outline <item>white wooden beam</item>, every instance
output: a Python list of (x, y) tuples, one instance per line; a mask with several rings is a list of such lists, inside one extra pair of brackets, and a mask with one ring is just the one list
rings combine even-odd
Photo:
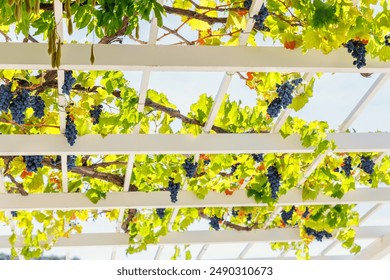
[[(97, 204), (93, 204), (83, 193), (53, 193), (31, 194), (27, 196), (21, 196), (18, 194), (0, 194), (0, 211), (27, 210), (88, 209), (105, 209), (138, 208), (173, 208), (177, 209), (184, 208), (217, 207), (235, 207), (239, 206), (246, 207), (267, 207), (267, 203), (256, 203), (252, 198), (248, 198), (245, 190), (237, 190), (233, 195), (227, 196), (223, 193), (210, 192), (203, 200), (198, 199), (194, 193), (187, 191), (179, 191), (179, 201), (175, 203), (170, 202), (169, 192), (111, 192), (106, 194), (106, 199), (100, 200)], [(374, 189), (368, 188), (361, 188), (347, 193), (340, 199), (319, 194), (316, 200), (303, 201), (302, 196), (302, 189), (293, 189), (279, 199), (275, 206), (306, 205), (353, 204), (360, 203), (390, 203), (390, 188), (384, 188)]]
[[(146, 70), (157, 71), (207, 71), (230, 72), (326, 72), (361, 73), (365, 72), (376, 73), (390, 73), (390, 62), (382, 62), (368, 58), (366, 67), (358, 69), (353, 65), (353, 59), (344, 47), (325, 55), (319, 51), (309, 50), (306, 54), (302, 54), (300, 50), (287, 50), (281, 47), (255, 47), (239, 46), (235, 47), (215, 46), (174, 46), (152, 45), (109, 45), (99, 44), (94, 46), (95, 62), (92, 66), (90, 60), (90, 44), (64, 44), (62, 48), (61, 70), (103, 70), (142, 71)], [(47, 44), (39, 43), (34, 44), (14, 43), (0, 43), (0, 69), (52, 69), (49, 56), (47, 52)]]
[[(113, 134), (103, 138), (99, 135), (88, 135), (80, 136), (74, 146), (69, 146), (64, 135), (0, 135), (0, 155), (5, 156), (30, 155), (49, 155), (64, 154), (68, 155), (109, 154), (193, 154), (206, 153), (211, 154), (234, 153), (310, 153), (314, 151), (313, 147), (302, 147), (299, 135), (292, 135), (284, 139), (278, 134), (202, 134), (197, 136), (178, 134), (139, 134), (135, 135)], [(390, 152), (390, 133), (330, 133), (326, 139), (335, 141), (337, 147), (333, 152)]]
[[(196, 231), (174, 232), (170, 232), (165, 236), (160, 237), (159, 244), (165, 245), (196, 244), (210, 244), (233, 243), (231, 244), (250, 242), (284, 242), (301, 241), (300, 229), (296, 228), (274, 228), (276, 229), (263, 230), (241, 231), (228, 230), (218, 231)], [(73, 234), (68, 238), (59, 238), (54, 247), (72, 247), (95, 246), (128, 246), (129, 235), (124, 233), (92, 233), (90, 234)], [(390, 234), (390, 226), (370, 226), (368, 227), (359, 227), (355, 229), (357, 238), (381, 238)], [(0, 236), (0, 248), (11, 248), (8, 240), (9, 236)], [(23, 244), (18, 240), (15, 247), (19, 247)]]
[(390, 74), (381, 74), (362, 98), (361, 98), (359, 102), (350, 113), (348, 116), (340, 126), (338, 131), (342, 132), (346, 131), (350, 126), (356, 119), (360, 113), (364, 110), (369, 103), (383, 86), (386, 82), (390, 76)]
[(364, 249), (361, 251), (359, 255), (357, 255), (355, 259), (360, 260), (378, 260), (383, 258), (387, 255), (390, 254), (390, 234), (388, 234), (381, 237), (380, 237), (374, 241)]

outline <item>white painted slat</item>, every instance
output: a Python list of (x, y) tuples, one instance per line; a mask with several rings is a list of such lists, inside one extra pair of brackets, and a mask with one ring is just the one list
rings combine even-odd
[[(368, 58), (366, 67), (358, 69), (353, 65), (353, 59), (345, 49), (341, 48), (325, 55), (319, 51), (309, 50), (306, 54), (302, 54), (300, 50), (287, 50), (281, 47), (255, 47), (239, 46), (235, 47), (215, 46), (174, 46), (152, 45), (107, 45), (99, 44), (94, 46), (95, 62), (92, 66), (90, 60), (90, 44), (64, 44), (62, 50), (62, 61), (61, 70), (103, 70), (142, 71), (146, 70), (157, 71), (201, 71), (238, 72), (305, 72), (376, 73), (390, 73), (390, 62), (382, 62)], [(51, 69), (50, 58), (47, 52), (47, 44), (41, 43), (32, 44), (16, 43), (0, 43), (0, 69)]]
[[(240, 231), (229, 230), (217, 231), (197, 231), (175, 232), (170, 232), (165, 236), (160, 237), (160, 244), (164, 245), (197, 244), (216, 244), (229, 243), (233, 244), (249, 242), (288, 242), (301, 240), (298, 228), (278, 228), (274, 229), (264, 230)], [(64, 247), (103, 246), (128, 246), (129, 235), (122, 233), (93, 233), (89, 234), (73, 234), (68, 238), (59, 238), (54, 247)], [(370, 226), (356, 228), (356, 236), (359, 238), (381, 238), (390, 234), (390, 226)], [(0, 236), (0, 248), (11, 248), (8, 240), (9, 236)], [(22, 245), (17, 241), (16, 246)]]
[[(113, 192), (107, 193), (106, 198), (101, 200), (95, 205), (82, 193), (54, 193), (30, 194), (27, 196), (21, 196), (18, 194), (0, 194), (0, 211), (25, 210), (44, 210), (67, 209), (110, 209), (133, 208), (173, 208), (177, 209), (184, 208), (217, 207), (241, 207), (267, 206), (267, 203), (256, 203), (253, 198), (248, 198), (245, 190), (237, 190), (234, 194), (227, 196), (223, 193), (210, 192), (203, 200), (198, 199), (194, 193), (187, 191), (179, 191), (179, 201), (175, 203), (170, 202), (169, 192)], [(276, 204), (277, 206), (302, 205), (354, 204), (359, 203), (390, 203), (390, 188), (384, 188), (374, 189), (368, 188), (361, 188), (347, 193), (340, 199), (334, 198), (319, 194), (316, 200), (302, 201), (302, 189), (292, 189), (286, 195), (282, 196)]]

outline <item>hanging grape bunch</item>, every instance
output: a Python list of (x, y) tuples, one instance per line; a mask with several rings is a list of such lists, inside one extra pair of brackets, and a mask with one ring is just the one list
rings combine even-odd
[(268, 105), (267, 112), (270, 117), (274, 118), (278, 116), (282, 108), (286, 109), (292, 102), (293, 98), (293, 92), (295, 89), (303, 80), (302, 78), (298, 78), (291, 81), (287, 81), (282, 84), (283, 85), (276, 84), (277, 89), (276, 90), (278, 97), (276, 98)]
[(195, 163), (192, 162), (192, 159), (188, 158), (186, 158), (184, 163), (182, 165), (186, 173), (186, 177), (191, 178), (193, 178), (195, 175), (198, 164), (197, 162)]
[(214, 230), (218, 231), (220, 228), (219, 222), (220, 220), (218, 217), (214, 216), (210, 218), (210, 220), (209, 224)]
[(0, 111), (7, 113), (9, 109), (10, 103), (13, 97), (13, 95), (11, 92), (11, 84), (6, 85), (2, 84), (1, 86), (0, 84)]
[(371, 158), (367, 156), (362, 156), (361, 158), (361, 162), (360, 166), (362, 170), (371, 175), (374, 171), (374, 166), (375, 164)]
[(12, 118), (17, 124), (24, 124), (25, 117), (25, 113), (26, 109), (30, 106), (30, 94), (28, 90), (22, 89), (21, 93), (18, 94), (11, 102), (9, 108), (11, 112)]
[(26, 168), (28, 172), (37, 172), (38, 168), (44, 167), (43, 166), (42, 162), (44, 157), (42, 156), (34, 155), (32, 156), (24, 156), (23, 158), (26, 165)]
[(322, 242), (322, 240), (324, 237), (328, 239), (332, 237), (332, 234), (328, 233), (329, 232), (322, 230), (324, 231), (317, 231), (311, 228), (305, 228), (306, 232), (309, 236), (314, 236), (314, 238), (318, 241)]
[(101, 104), (97, 106), (93, 105), (93, 109), (88, 112), (90, 112), (90, 116), (92, 119), (93, 124), (95, 125), (99, 123), (100, 113), (101, 115), (103, 107)]
[(287, 224), (287, 222), (292, 220), (292, 217), (295, 210), (295, 206), (294, 206), (288, 211), (282, 210), (281, 215), (281, 217), (284, 223)]
[(261, 154), (251, 154), (252, 157), (256, 163), (260, 163), (260, 162), (264, 161), (264, 155), (260, 153)]
[(270, 184), (271, 192), (271, 196), (273, 199), (277, 199), (278, 197), (279, 188), (281, 184), (280, 179), (281, 181), (281, 176), (275, 166), (269, 166), (267, 170), (267, 177)]
[(344, 159), (343, 163), (342, 168), (345, 173), (346, 176), (349, 177), (351, 175), (352, 167), (351, 163), (352, 159), (349, 155), (348, 157), (344, 158)]
[(180, 183), (174, 183), (173, 179), (171, 177), (168, 183), (168, 190), (170, 193), (171, 202), (174, 203), (176, 203), (178, 200), (177, 195), (178, 197), (178, 192), (180, 189)]
[(68, 95), (70, 95), (70, 92), (73, 86), (76, 81), (76, 80), (73, 76), (73, 71), (69, 70), (71, 71), (65, 71), (65, 76), (64, 83), (62, 87), (62, 93)]
[(366, 45), (362, 42), (361, 41), (349, 40), (345, 46), (347, 49), (349, 54), (350, 52), (352, 56), (352, 57), (356, 59), (353, 61), (353, 65), (354, 65), (359, 69), (365, 66), (366, 66), (366, 61), (365, 57), (366, 53)]
[(390, 46), (390, 34), (389, 34), (385, 36), (385, 46)]
[(35, 95), (30, 97), (30, 105), (34, 111), (34, 116), (38, 118), (42, 118), (44, 115), (45, 104), (42, 98), (39, 96), (38, 96)]
[(163, 208), (157, 208), (156, 211), (156, 213), (161, 220), (163, 219), (165, 215), (165, 210), (167, 209)]
[(66, 119), (65, 136), (69, 144), (72, 146), (74, 145), (77, 138), (78, 131), (77, 130), (74, 122), (68, 113)]

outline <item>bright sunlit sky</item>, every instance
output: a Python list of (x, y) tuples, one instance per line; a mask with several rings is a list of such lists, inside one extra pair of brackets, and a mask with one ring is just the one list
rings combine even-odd
[[(301, 112), (291, 114), (309, 121), (314, 120), (323, 120), (328, 122), (331, 128), (337, 129), (360, 99), (366, 92), (378, 76), (378, 74), (373, 75), (369, 78), (365, 78), (358, 74), (337, 74), (327, 73), (315, 82), (314, 96)], [(187, 113), (191, 104), (195, 102), (200, 94), (206, 93), (215, 97), (223, 77), (224, 73), (172, 72), (153, 72), (150, 79), (149, 88), (165, 93), (170, 101), (175, 104), (183, 114)], [(390, 103), (390, 83), (388, 81), (350, 127), (359, 132), (390, 131), (390, 111), (386, 109)], [(110, 259), (113, 247), (104, 247), (64, 248), (55, 248), (45, 255), (67, 255), (84, 259)], [(255, 104), (256, 94), (245, 86), (245, 82), (235, 75), (227, 93), (235, 100), (241, 100), (244, 106)], [(246, 244), (233, 244), (210, 245), (203, 258), (207, 259), (224, 258), (236, 258)], [(84, 233), (103, 232), (115, 232), (115, 223), (110, 223), (104, 220), (100, 220), (85, 224)], [(269, 245), (265, 243), (259, 243), (250, 250), (246, 256), (248, 258), (275, 257), (280, 253), (271, 250)], [(116, 259), (153, 259), (158, 246), (150, 246), (147, 251), (135, 255), (125, 256), (126, 246), (117, 248)], [(364, 225), (390, 225), (390, 218), (388, 214), (390, 210), (390, 205), (385, 205), (382, 209), (372, 216)], [(142, 72), (126, 72), (126, 76), (134, 89), (139, 89)], [(311, 255), (314, 256), (320, 253), (332, 241), (324, 241), (320, 243), (315, 241), (311, 247)], [(65, 35), (65, 41), (75, 40), (82, 42), (86, 41), (93, 42), (92, 36), (84, 37), (85, 32), (76, 33), (71, 37)], [(149, 22), (142, 22), (140, 30), (140, 40), (148, 41)], [(174, 253), (174, 246), (165, 246), (160, 259), (169, 259)], [(202, 221), (191, 226), (189, 230), (205, 230), (209, 228), (207, 221)], [(349, 254), (340, 245), (330, 251), (330, 255), (342, 255)], [(163, 22), (169, 27), (174, 28), (180, 23), (177, 19), (171, 18)], [(167, 35), (159, 44), (170, 44), (176, 42), (176, 38)], [(372, 204), (357, 205), (357, 210), (363, 215)], [(190, 249), (195, 258), (203, 245), (194, 245)], [(181, 34), (187, 37), (196, 36), (188, 29), (183, 29)], [(363, 248), (374, 240), (357, 240)], [(10, 234), (9, 230), (5, 228), (0, 228), (0, 235)], [(268, 41), (263, 41), (257, 38), (259, 45), (273, 45)], [(123, 43), (135, 43), (126, 38)], [(13, 37), (13, 41), (20, 41), (23, 39)], [(159, 35), (166, 33), (160, 30)], [(293, 252), (286, 255), (293, 256)], [(9, 253), (6, 249), (2, 252)]]

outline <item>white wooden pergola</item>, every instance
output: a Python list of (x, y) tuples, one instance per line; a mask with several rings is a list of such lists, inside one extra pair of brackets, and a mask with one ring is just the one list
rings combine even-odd
[[(376, 160), (378, 164), (390, 150), (390, 133), (344, 133), (384, 85), (390, 76), (390, 63), (367, 59), (367, 67), (359, 69), (352, 65), (350, 56), (344, 49), (336, 50), (326, 56), (317, 51), (310, 51), (303, 56), (300, 50), (290, 51), (277, 47), (247, 47), (247, 40), (254, 23), (251, 19), (240, 37), (240, 46), (232, 47), (165, 46), (156, 44), (158, 29), (155, 18), (151, 23), (148, 45), (94, 45), (96, 61), (92, 66), (89, 60), (91, 45), (73, 44), (64, 44), (62, 50), (62, 62), (58, 72), (58, 88), (63, 84), (65, 70), (103, 70), (142, 71), (138, 111), (143, 112), (151, 71), (206, 71), (225, 72), (208, 119), (203, 128), (204, 133), (196, 137), (191, 135), (179, 135), (139, 134), (139, 126), (129, 135), (110, 135), (104, 138), (98, 135), (88, 135), (80, 137), (75, 145), (70, 147), (62, 135), (0, 135), (0, 155), (62, 155), (62, 179), (63, 193), (32, 194), (25, 196), (6, 194), (1, 171), (0, 178), (0, 211), (6, 211), (10, 216), (10, 211), (26, 210), (87, 209), (121, 209), (115, 233), (94, 233), (74, 235), (67, 239), (61, 239), (54, 245), (59, 247), (102, 246), (113, 246), (112, 259), (116, 258), (117, 246), (128, 245), (128, 235), (121, 232), (120, 225), (126, 208), (174, 208), (170, 221), (171, 225), (181, 208), (202, 207), (264, 206), (247, 197), (244, 190), (237, 191), (231, 196), (212, 192), (203, 200), (197, 199), (195, 195), (184, 188), (179, 194), (180, 200), (173, 205), (165, 193), (128, 192), (135, 154), (195, 154), (195, 160), (199, 160), (199, 154), (248, 153), (311, 153), (315, 149), (303, 147), (297, 135), (283, 139), (278, 132), (292, 110), (285, 109), (276, 120), (271, 134), (209, 134), (223, 100), (235, 72), (305, 72), (305, 79), (310, 80), (316, 72), (345, 73), (381, 73), (363, 97), (340, 125), (338, 132), (329, 134), (327, 139), (334, 140), (337, 145), (335, 152), (376, 152), (381, 154)], [(299, 230), (294, 228), (266, 229), (284, 205), (310, 205), (374, 203), (373, 207), (360, 220), (368, 220), (384, 203), (390, 203), (390, 190), (385, 188), (371, 189), (361, 188), (346, 194), (341, 200), (321, 195), (314, 201), (303, 201), (301, 191), (298, 187), (280, 198), (276, 208), (263, 229), (247, 232), (225, 231), (203, 231), (171, 232), (161, 239), (154, 259), (159, 259), (166, 244), (199, 244), (203, 246), (196, 258), (201, 260), (210, 244), (227, 243), (246, 243), (244, 249), (237, 255), (237, 259), (245, 259), (248, 252), (257, 242), (300, 241)], [(66, 155), (88, 155), (122, 154), (129, 155), (123, 193), (108, 193), (107, 198), (93, 205), (82, 193), (68, 193)], [(51, 69), (46, 44), (0, 43), (0, 69)], [(329, 251), (338, 243), (333, 242), (313, 259), (380, 259), (390, 253), (390, 226), (361, 226), (356, 229), (356, 237), (376, 239), (356, 256), (328, 256)], [(63, 37), (62, 4), (55, 0), (55, 14), (58, 34)], [(302, 185), (326, 156), (321, 154), (309, 166), (298, 186)], [(257, 14), (262, 4), (262, 0), (254, 0), (249, 15)], [(65, 112), (60, 114), (60, 129), (63, 134), (65, 127)], [(0, 245), (8, 248), (8, 236), (0, 236)], [(65, 104), (64, 97), (59, 97), (59, 104)], [(290, 259), (284, 253), (277, 258)]]

